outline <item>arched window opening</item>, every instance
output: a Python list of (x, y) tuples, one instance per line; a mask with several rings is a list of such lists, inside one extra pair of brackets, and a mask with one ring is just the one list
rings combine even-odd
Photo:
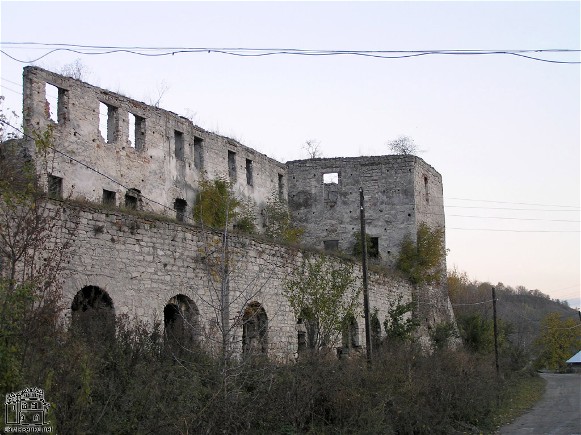
[(199, 343), (200, 330), (199, 325), (199, 312), (194, 302), (187, 296), (180, 294), (170, 299), (164, 308), (164, 334), (166, 343), (172, 347), (174, 351), (190, 349)]
[(89, 338), (97, 340), (112, 339), (115, 337), (115, 314), (111, 297), (107, 293), (107, 292), (96, 286), (86, 286), (78, 292), (74, 298), (71, 306), (72, 316), (72, 326), (75, 331)]
[(297, 328), (298, 352), (301, 353), (308, 350), (314, 350), (326, 344), (321, 342), (321, 340), (316, 322), (313, 315), (309, 309), (303, 309), (297, 322)]
[(266, 354), (268, 350), (268, 319), (265, 311), (261, 304), (257, 302), (250, 302), (244, 311), (243, 316), (243, 334), (242, 338), (243, 350), (243, 354), (247, 355), (258, 354)]
[(345, 318), (342, 334), (342, 347), (339, 353), (340, 356), (347, 356), (350, 352), (354, 351), (358, 351), (360, 348), (358, 323), (353, 315), (350, 315)]

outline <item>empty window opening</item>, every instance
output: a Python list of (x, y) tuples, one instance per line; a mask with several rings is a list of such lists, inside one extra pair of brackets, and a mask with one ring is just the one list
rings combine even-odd
[(113, 207), (116, 206), (116, 192), (103, 189), (103, 195), (102, 202), (104, 205)]
[(248, 159), (246, 159), (246, 177), (247, 185), (253, 186), (253, 164), (252, 160)]
[(283, 199), (284, 197), (284, 178), (283, 174), (278, 174), (278, 191), (279, 199)]
[(236, 153), (232, 151), (228, 151), (228, 166), (229, 176), (230, 180), (235, 181), (236, 179)]
[(109, 105), (101, 102), (99, 102), (99, 130), (102, 137), (107, 143), (113, 143), (117, 140), (118, 120), (118, 108)]
[(72, 316), (72, 320), (71, 324), (75, 333), (78, 333), (90, 339), (96, 344), (101, 343), (103, 339), (110, 340), (115, 338), (115, 314), (112, 300), (108, 294), (100, 288), (95, 286), (86, 286), (75, 295), (71, 306)]
[(336, 173), (324, 173), (323, 176), (323, 183), (326, 184), (338, 184), (339, 178), (339, 174), (335, 172)]
[(372, 258), (379, 258), (379, 238), (377, 237), (369, 237), (368, 241), (369, 245), (367, 248), (367, 252), (369, 257)]
[(174, 208), (176, 212), (176, 219), (180, 222), (184, 222), (185, 220), (186, 215), (187, 203), (185, 200), (179, 198), (175, 200), (174, 204)]
[(126, 208), (135, 210), (139, 208), (140, 208), (141, 197), (141, 193), (140, 190), (132, 188), (127, 191), (125, 195), (125, 206)]
[(184, 146), (183, 133), (179, 131), (175, 130), (174, 133), (175, 155), (176, 159), (180, 160), (184, 160)]
[(45, 114), (49, 120), (50, 119), (56, 123), (63, 122), (66, 118), (68, 104), (68, 91), (48, 83), (46, 83), (45, 90)]
[(170, 299), (164, 308), (164, 339), (173, 354), (187, 352), (193, 347), (199, 344), (200, 335), (199, 310), (193, 301), (188, 297), (182, 294), (178, 294)]
[(430, 204), (429, 203), (429, 196), (428, 181), (428, 177), (424, 175), (423, 179), (424, 181), (424, 185), (425, 199), (426, 203)]
[(48, 174), (48, 193), (49, 197), (56, 199), (62, 199), (62, 186), (63, 178), (50, 174)]
[(130, 146), (136, 150), (143, 150), (145, 143), (145, 119), (130, 112), (128, 114), (129, 124), (128, 139)]
[(324, 247), (325, 251), (338, 251), (339, 249), (339, 240), (326, 240), (322, 243), (324, 243)]
[(199, 170), (203, 169), (204, 164), (203, 155), (203, 139), (198, 137), (194, 136), (194, 167)]
[(243, 318), (243, 333), (242, 338), (243, 354), (248, 355), (266, 354), (268, 351), (268, 319), (265, 311), (261, 304), (257, 302), (250, 302), (244, 311)]

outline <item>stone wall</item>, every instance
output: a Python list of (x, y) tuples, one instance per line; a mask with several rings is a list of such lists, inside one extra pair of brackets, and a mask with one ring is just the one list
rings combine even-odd
[(306, 229), (305, 238), (312, 245), (321, 249), (325, 247), (351, 253), (355, 242), (354, 234), (360, 231), (360, 205), (359, 188), (363, 188), (365, 200), (366, 231), (377, 245), (379, 256), (375, 261), (391, 266), (395, 263), (403, 239), (408, 235), (414, 239), (419, 222), (425, 222), (432, 226), (444, 226), (444, 214), (441, 175), (421, 159), (414, 156), (391, 155), (366, 157), (313, 159), (287, 162), (289, 183), (289, 204), (291, 212), (298, 223)]
[[(177, 295), (187, 296), (198, 307), (203, 344), (211, 348), (216, 345), (216, 308), (218, 301), (219, 283), (216, 279), (216, 270), (207, 266), (214, 261), (218, 264), (221, 251), (221, 234), (203, 231), (198, 227), (168, 220), (123, 213), (118, 210), (97, 208), (85, 205), (81, 207), (58, 203), (69, 210), (63, 215), (79, 223), (70, 260), (63, 274), (63, 290), (66, 307), (71, 307), (74, 297), (81, 289), (91, 286), (100, 288), (110, 296), (116, 315), (124, 314), (152, 325), (154, 321), (164, 322), (164, 307)], [(293, 269), (299, 266), (303, 255), (301, 251), (261, 240), (232, 235), (229, 239), (231, 270), (230, 286), (231, 318), (234, 323), (250, 302), (258, 302), (265, 310), (268, 320), (268, 352), (271, 357), (289, 361), (297, 355), (297, 321), (283, 293), (283, 281)], [(390, 303), (401, 297), (403, 304), (411, 300), (413, 289), (407, 282), (394, 276), (371, 273), (369, 281), (369, 296), (371, 310), (377, 308), (381, 323), (385, 319)], [(453, 318), (447, 295), (442, 302), (444, 309), (433, 313), (433, 319), (426, 320), (448, 321)], [(233, 346), (235, 351), (241, 352), (242, 326), (238, 325), (234, 331)], [(360, 344), (365, 345), (364, 320), (361, 309), (357, 319)], [(361, 283), (361, 269), (355, 264), (356, 282)]]
[(104, 198), (104, 190), (114, 193), (114, 204), (124, 205), (127, 189), (137, 189), (141, 194), (141, 208), (175, 216), (176, 198), (187, 203), (186, 215), (190, 216), (199, 181), (203, 175), (210, 178), (221, 176), (234, 182), (234, 189), (238, 196), (254, 200), (257, 215), (268, 197), (274, 192), (286, 198), (286, 166), (234, 140), (207, 131), (195, 125), (189, 120), (176, 114), (88, 84), (35, 67), (25, 67), (24, 72), (24, 127), (28, 133), (45, 131), (48, 126), (52, 126), (56, 148), (66, 154), (55, 153), (51, 175), (61, 178), (63, 195), (100, 203)]

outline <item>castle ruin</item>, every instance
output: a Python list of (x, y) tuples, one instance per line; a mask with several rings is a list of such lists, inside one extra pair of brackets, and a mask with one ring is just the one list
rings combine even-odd
[[(70, 262), (63, 273), (63, 292), (70, 305), (70, 319), (81, 315), (82, 308), (99, 304), (115, 314), (126, 314), (150, 323), (160, 320), (165, 328), (209, 347), (216, 328), (216, 290), (205, 265), (208, 244), (220, 242), (220, 234), (189, 224), (200, 180), (221, 177), (232, 182), (235, 195), (251, 203), (260, 228), (265, 204), (273, 194), (286, 200), (294, 220), (305, 230), (303, 244), (310, 248), (351, 253), (359, 225), (359, 187), (365, 191), (367, 230), (377, 264), (393, 267), (405, 236), (414, 238), (420, 223), (444, 227), (441, 175), (419, 157), (398, 155), (370, 157), (313, 159), (280, 163), (234, 140), (200, 128), (182, 116), (64, 76), (35, 67), (24, 68), (24, 129), (28, 132), (52, 129), (55, 149), (51, 172), (39, 174), (50, 195), (85, 201), (65, 206), (78, 211), (79, 227)], [(233, 339), (242, 352), (254, 349), (285, 361), (294, 358), (299, 347), (297, 320), (283, 294), (283, 279), (300, 264), (303, 252), (262, 239), (233, 233), (229, 246), (237, 264), (230, 277), (229, 300), (233, 302), (231, 316), (235, 329)], [(421, 314), (425, 329), (454, 319), (446, 292), (441, 288), (414, 289), (411, 284), (394, 274), (370, 273), (370, 307), (377, 310), (380, 319), (384, 319), (392, 301), (410, 302), (415, 291), (423, 293), (415, 299), (424, 305)], [(354, 336), (365, 337), (363, 318), (355, 319)], [(162, 220), (124, 211), (133, 209), (167, 216)], [(356, 337), (352, 341), (354, 348), (363, 345)], [(250, 311), (259, 315), (245, 319)], [(359, 265), (355, 275), (361, 277)]]

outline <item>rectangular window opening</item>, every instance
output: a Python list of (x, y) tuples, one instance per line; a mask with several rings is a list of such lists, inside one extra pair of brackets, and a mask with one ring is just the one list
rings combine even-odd
[(174, 131), (175, 153), (175, 155), (176, 159), (180, 160), (184, 160), (184, 146), (183, 133), (179, 131), (175, 130)]
[(429, 196), (428, 181), (428, 177), (424, 175), (423, 180), (424, 178), (424, 185), (425, 199), (426, 203), (430, 204), (429, 203)]
[(246, 177), (247, 185), (253, 186), (253, 164), (252, 160), (248, 159), (246, 159)]
[(177, 221), (181, 222), (185, 221), (187, 205), (187, 203), (184, 199), (177, 198), (174, 203), (174, 208), (176, 212), (176, 217)]
[(322, 243), (324, 243), (324, 250), (327, 251), (338, 251), (339, 249), (339, 240), (326, 240)]
[(126, 192), (125, 197), (125, 206), (126, 208), (135, 210), (139, 208), (139, 205), (141, 194), (140, 190), (133, 188), (131, 188)]
[(284, 178), (283, 174), (278, 174), (278, 191), (279, 199), (283, 199), (284, 197)]
[(128, 114), (129, 124), (128, 139), (130, 146), (136, 150), (139, 151), (143, 150), (145, 145), (145, 119), (130, 112)]
[(198, 137), (194, 136), (194, 167), (199, 170), (203, 169), (204, 164), (203, 157), (203, 139)]
[(114, 143), (116, 139), (118, 127), (118, 109), (105, 103), (99, 102), (99, 130), (101, 135), (103, 139), (106, 143)]
[(339, 178), (339, 174), (336, 172), (332, 173), (324, 173), (323, 176), (323, 183), (326, 184), (338, 184)]
[(377, 237), (369, 237), (369, 246), (367, 247), (367, 251), (370, 258), (379, 258), (379, 238)]
[(58, 199), (62, 199), (62, 183), (63, 179), (60, 177), (50, 174), (48, 176), (48, 194), (50, 198)]
[(103, 196), (102, 201), (104, 205), (114, 207), (116, 206), (116, 192), (103, 189)]
[(228, 151), (228, 166), (229, 176), (230, 180), (235, 181), (236, 179), (236, 153), (232, 151)]
[(68, 91), (58, 87), (49, 83), (46, 83), (45, 88), (45, 115), (54, 122), (57, 123), (64, 121), (67, 113)]

